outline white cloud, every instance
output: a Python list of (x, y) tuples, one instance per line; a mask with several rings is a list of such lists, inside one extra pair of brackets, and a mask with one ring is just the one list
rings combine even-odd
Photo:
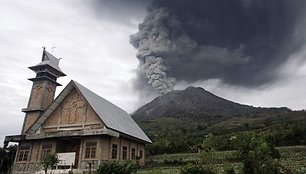
[[(142, 21), (144, 10), (137, 11), (135, 16), (130, 14), (128, 23), (121, 19), (122, 15), (112, 16), (108, 8), (107, 16), (97, 15), (98, 11), (90, 6), (87, 1), (77, 0), (54, 0), (50, 1), (44, 0), (37, 1), (33, 0), (26, 1), (22, 0), (0, 0), (0, 100), (0, 142), (7, 135), (20, 133), (24, 115), (20, 110), (27, 105), (32, 83), (26, 79), (36, 76), (33, 72), (26, 68), (40, 62), (43, 45), (52, 53), (51, 47), (55, 46), (54, 55), (63, 58), (60, 63), (60, 67), (68, 76), (57, 80), (64, 86), (57, 89), (57, 95), (72, 78), (103, 97), (130, 112), (134, 111), (144, 99), (139, 100), (137, 95), (132, 87), (132, 79), (136, 77), (135, 69), (139, 63), (135, 57), (136, 51), (129, 43), (129, 35), (137, 31), (137, 24)], [(256, 89), (248, 89), (225, 85), (219, 79), (213, 79), (206, 81), (201, 81), (191, 84), (184, 82), (179, 82), (175, 88), (180, 89), (190, 85), (200, 86), (224, 98), (241, 103), (257, 106), (287, 106), (293, 109), (306, 109), (306, 90), (304, 90), (306, 79), (305, 47), (292, 56), (282, 69), (281, 74), (283, 78), (276, 82)], [(134, 9), (130, 8), (128, 13), (132, 13)]]
[(74, 0), (62, 1), (58, 0), (50, 1), (45, 0), (39, 1), (28, 1), (16, 0), (8, 1), (0, 0), (0, 91), (0, 111), (1, 115), (0, 120), (0, 141), (3, 141), (4, 135), (15, 134), (19, 134), (25, 114), (20, 111), (27, 105), (32, 83), (26, 79), (36, 76), (28, 67), (35, 65), (41, 61), (42, 46), (46, 46), (48, 51), (52, 52), (51, 47), (55, 46), (54, 56), (63, 58), (60, 63), (60, 67), (68, 75), (57, 80), (64, 86), (57, 89), (57, 94), (61, 91), (66, 84), (72, 79), (77, 81), (103, 97), (116, 104), (131, 113), (136, 108), (137, 97), (131, 87), (130, 80), (135, 77), (134, 70), (137, 66), (136, 52), (129, 43), (129, 35), (137, 31), (137, 25), (123, 24), (110, 18), (98, 18), (85, 2), (80, 0)]

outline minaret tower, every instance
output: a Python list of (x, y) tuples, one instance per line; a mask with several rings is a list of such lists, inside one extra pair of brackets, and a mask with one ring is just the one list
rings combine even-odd
[(34, 66), (28, 67), (36, 73), (36, 77), (29, 79), (33, 84), (27, 108), (21, 110), (26, 113), (24, 121), (22, 131), (23, 135), (28, 129), (40, 116), (49, 105), (54, 99), (56, 87), (62, 85), (56, 82), (57, 78), (62, 76), (66, 76), (59, 67), (59, 59), (55, 57), (44, 49), (43, 47), (42, 61), (38, 64)]

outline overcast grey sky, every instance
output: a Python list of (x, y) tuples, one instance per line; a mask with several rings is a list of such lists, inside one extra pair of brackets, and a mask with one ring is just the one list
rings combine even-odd
[[(56, 57), (61, 58), (60, 67), (68, 75), (57, 80), (64, 86), (57, 88), (57, 95), (71, 79), (75, 80), (128, 112), (132, 112), (139, 107), (155, 97), (157, 93), (144, 86), (147, 82), (139, 79), (139, 59), (135, 58), (138, 52), (130, 43), (130, 35), (138, 33), (138, 24), (142, 22), (147, 15), (146, 8), (149, 2), (138, 0), (117, 0), (113, 1), (101, 0), (68, 0), (64, 1), (56, 0), (51, 1), (43, 0), (38, 1), (32, 0), (27, 1), (17, 0), (0, 0), (0, 106), (0, 141), (2, 142), (5, 135), (19, 134), (24, 117), (21, 109), (26, 107), (32, 83), (26, 79), (36, 76), (33, 72), (26, 68), (41, 62), (42, 46), (46, 46), (47, 50), (53, 53)], [(199, 86), (222, 97), (237, 102), (257, 106), (277, 107), (284, 106), (294, 109), (306, 109), (306, 103), (306, 45), (302, 41), (297, 48), (291, 50), (273, 72), (277, 74), (277, 78), (265, 79), (258, 84), (242, 82), (227, 75), (225, 64), (201, 65), (206, 68), (212, 67), (212, 71), (195, 72), (197, 67), (190, 66), (192, 62), (182, 58), (175, 62), (169, 59), (164, 62), (169, 68), (169, 73), (177, 79), (174, 89), (182, 89), (190, 85)], [(204, 51), (209, 52), (220, 51), (226, 55), (234, 55), (224, 45), (204, 46), (200, 40), (195, 40), (198, 44), (197, 48), (198, 52), (189, 60), (195, 60), (199, 62), (198, 55)], [(241, 66), (237, 66), (237, 71), (242, 74), (233, 73), (236, 66), (230, 66), (231, 72), (235, 77), (244, 76), (248, 78), (255, 76), (257, 70), (263, 78), (265, 72), (255, 68), (253, 74), (243, 74)], [(165, 14), (170, 15), (171, 19), (180, 20), (183, 15), (173, 12)], [(304, 40), (306, 36), (305, 32), (296, 29), (295, 36)], [(185, 23), (181, 21), (180, 27), (184, 28), (184, 39), (189, 30), (184, 27)], [(304, 21), (300, 21), (299, 29), (304, 29)], [(239, 47), (233, 52), (239, 54), (243, 47)], [(162, 4), (169, 9), (177, 7)], [(211, 76), (203, 74), (208, 74), (212, 72), (218, 72)], [(135, 86), (140, 80), (142, 85)], [(240, 57), (248, 59), (248, 55)], [(273, 68), (274, 63), (268, 65)], [(155, 6), (156, 10), (161, 6)], [(247, 43), (244, 48), (248, 48)], [(52, 52), (52, 47), (56, 47)], [(211, 40), (211, 44), (215, 42)]]

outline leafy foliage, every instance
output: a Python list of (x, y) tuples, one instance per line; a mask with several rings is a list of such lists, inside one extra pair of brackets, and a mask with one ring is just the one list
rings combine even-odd
[(186, 162), (183, 161), (183, 159), (164, 159), (164, 164), (167, 165), (182, 165), (186, 163)]
[(277, 146), (281, 146), (306, 145), (306, 114), (305, 110), (297, 111), (292, 111), (287, 108), (265, 108), (243, 105), (229, 101), (214, 95), (203, 89), (190, 87), (185, 90), (171, 92), (156, 98), (133, 113), (133, 118), (153, 141), (153, 144), (148, 146), (148, 152), (152, 155), (168, 153), (175, 153), (198, 152), (204, 149), (201, 147), (204, 136), (210, 133), (214, 135), (215, 150), (233, 150), (235, 147), (230, 140), (230, 137), (239, 135), (241, 133), (246, 132), (263, 133), (265, 137), (269, 137), (269, 141), (273, 142)]
[(239, 152), (239, 156), (243, 164), (243, 172), (246, 174), (276, 174), (280, 172), (280, 166), (277, 160), (275, 160), (280, 158), (280, 156), (279, 151), (275, 149), (274, 145), (266, 141), (262, 136), (254, 134), (255, 133), (245, 133), (236, 139), (236, 143), (238, 147)]
[(53, 154), (49, 154), (44, 157), (42, 161), (42, 165), (44, 169), (45, 173), (46, 174), (47, 174), (47, 169), (50, 167), (52, 170), (52, 167), (56, 165), (59, 161), (58, 157), (56, 153), (51, 153)]
[(203, 140), (208, 134), (213, 134), (213, 143), (215, 144), (214, 149), (219, 151), (234, 150), (237, 148), (230, 139), (234, 136), (238, 136), (246, 132), (250, 132), (259, 133), (263, 135), (266, 140), (278, 146), (283, 146), (306, 145), (306, 112), (302, 111), (295, 111), (290, 113), (274, 114), (254, 115), (235, 117), (230, 117), (229, 115), (227, 119), (217, 117), (216, 115), (213, 120), (206, 120), (200, 117), (183, 117), (173, 116), (161, 117), (148, 121), (142, 121), (138, 123), (142, 128), (153, 141), (153, 143), (146, 148), (150, 155), (162, 154), (194, 152), (199, 152), (203, 150)]
[(17, 149), (17, 145), (13, 145), (6, 148), (5, 149), (0, 147), (0, 173), (3, 174), (10, 173), (11, 167), (13, 163), (14, 159)]
[(205, 167), (207, 166), (196, 164), (190, 164), (192, 163), (188, 164), (180, 168), (181, 174), (215, 174), (215, 172), (210, 168)]
[[(166, 174), (175, 173), (179, 173), (181, 167), (187, 164), (203, 164), (203, 157), (207, 155), (207, 153), (201, 153), (188, 153), (168, 154), (156, 155), (146, 158), (146, 168), (139, 171), (139, 173), (143, 174), (152, 173), (148, 171), (151, 171), (157, 173)], [(274, 164), (279, 164), (281, 166), (277, 165), (281, 174), (302, 174), (306, 173), (306, 165), (305, 161), (306, 151), (306, 146), (289, 146), (285, 147), (278, 147), (277, 150), (279, 151), (281, 158), (272, 160), (276, 162), (273, 164), (272, 162), (272, 169)], [(204, 162), (205, 168), (209, 168), (213, 169), (216, 173), (220, 173), (224, 174), (229, 173), (229, 174), (234, 172), (237, 174), (242, 174), (243, 162), (239, 156), (239, 151), (235, 150), (233, 151), (212, 151), (209, 153), (210, 159)], [(237, 137), (237, 139), (232, 139), (232, 144), (236, 143), (236, 140), (242, 137)]]
[(97, 171), (98, 174), (131, 174), (136, 173), (139, 167), (136, 161), (127, 161), (123, 162), (115, 161), (105, 161), (107, 162), (102, 162), (102, 163), (99, 167)]
[(226, 166), (224, 170), (224, 173), (227, 174), (236, 174), (235, 170), (234, 170), (233, 166), (228, 167), (230, 166)]

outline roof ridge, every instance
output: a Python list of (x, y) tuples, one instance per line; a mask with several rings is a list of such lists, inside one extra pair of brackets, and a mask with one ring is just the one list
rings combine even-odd
[(73, 88), (77, 89), (80, 94), (84, 97), (87, 102), (92, 108), (97, 115), (100, 118), (107, 128), (111, 129), (138, 139), (147, 142), (151, 143), (151, 141), (138, 125), (135, 122), (127, 112), (119, 107), (90, 90), (72, 79), (67, 85), (51, 104), (48, 106), (39, 119), (36, 120), (29, 129), (28, 128), (29, 133), (34, 133), (40, 127), (67, 96)]
[(59, 64), (60, 59), (55, 57), (55, 56), (50, 53), (49, 52), (45, 50), (44, 53), (45, 51), (44, 57), (48, 58), (48, 59), (51, 63), (55, 63), (56, 66), (60, 65)]
[(116, 105), (102, 97), (98, 94), (94, 92), (86, 87), (77, 82), (73, 80), (71, 80), (72, 82), (78, 86), (80, 86), (86, 89), (90, 92), (92, 93), (98, 97), (104, 100), (113, 106), (128, 114), (126, 111)]
[(74, 81), (73, 82), (77, 88), (85, 98), (89, 104), (93, 109), (96, 113), (102, 120), (105, 123), (106, 127), (128, 135), (142, 140), (151, 143), (151, 141), (147, 136), (126, 111), (107, 100), (85, 87), (78, 83)]
[(33, 68), (35, 68), (39, 66), (43, 66), (47, 65), (49, 66), (58, 72), (60, 76), (66, 76), (66, 74), (61, 70), (59, 66), (60, 58), (57, 58), (53, 55), (44, 49), (43, 52), (42, 57), (42, 61), (36, 65), (35, 66), (31, 66), (30, 69)]

